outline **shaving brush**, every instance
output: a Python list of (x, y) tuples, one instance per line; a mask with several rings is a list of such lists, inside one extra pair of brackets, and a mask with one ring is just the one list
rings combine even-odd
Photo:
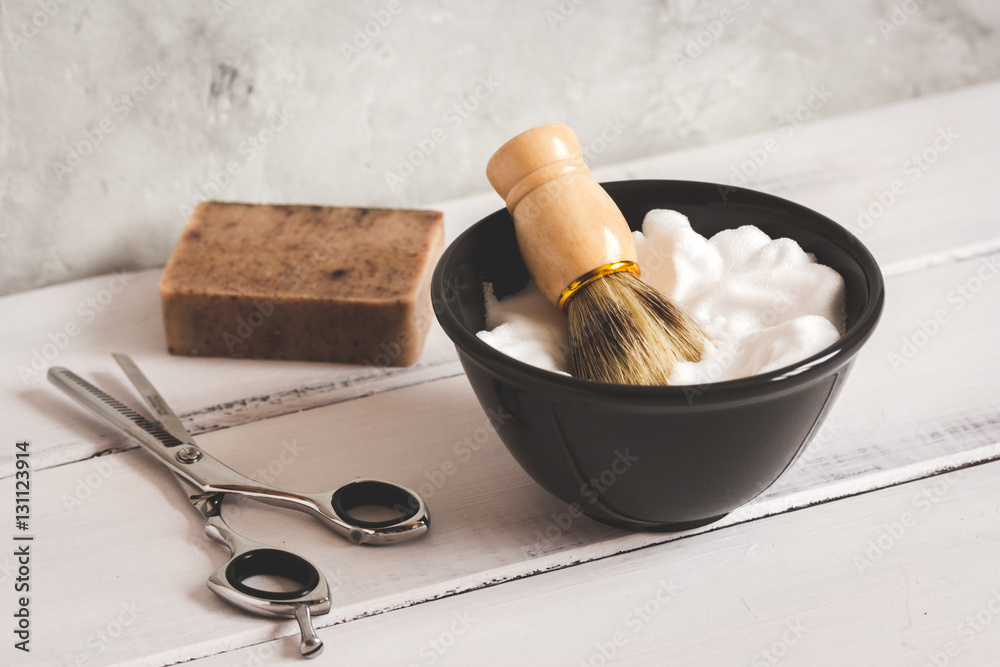
[(508, 141), (488, 160), (487, 177), (513, 217), (519, 249), (530, 275), (542, 293), (568, 316), (572, 375), (607, 383), (665, 385), (677, 361), (698, 361), (701, 357), (705, 336), (693, 319), (679, 306), (642, 281), (630, 228), (613, 200), (593, 178), (583, 160), (578, 140), (570, 127), (554, 124), (533, 128)]

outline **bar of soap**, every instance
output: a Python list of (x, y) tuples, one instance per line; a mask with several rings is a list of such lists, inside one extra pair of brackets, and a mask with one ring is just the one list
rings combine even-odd
[(443, 250), (443, 216), (438, 211), (203, 202), (193, 211), (159, 282), (168, 351), (178, 355), (279, 359), (355, 363), (382, 366), (405, 366), (416, 362), (433, 319), (429, 284), (434, 265)]

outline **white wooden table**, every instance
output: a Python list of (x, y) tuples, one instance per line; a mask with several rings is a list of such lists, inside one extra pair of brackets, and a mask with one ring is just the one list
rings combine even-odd
[[(294, 488), (322, 490), (364, 474), (421, 489), (435, 521), (427, 539), (381, 550), (352, 547), (305, 517), (268, 507), (228, 508), (227, 519), (248, 536), (298, 550), (325, 570), (334, 589), (334, 611), (315, 619), (327, 649), (319, 662), (388, 665), (553, 664), (828, 665), (1000, 665), (1000, 412), (1000, 227), (996, 196), (1000, 187), (1000, 84), (991, 84), (598, 171), (600, 179), (673, 178), (727, 182), (753, 170), (745, 185), (799, 201), (853, 228), (878, 258), (888, 282), (885, 314), (828, 421), (803, 458), (761, 497), (712, 526), (681, 534), (628, 533), (565, 514), (568, 509), (533, 483), (503, 448), (470, 390), (449, 340), (435, 328), (417, 366), (405, 369), (169, 357), (164, 347), (155, 271), (94, 278), (0, 298), (3, 411), (0, 505), (3, 664), (298, 665), (295, 621), (269, 620), (240, 613), (212, 596), (204, 581), (226, 556), (203, 536), (203, 521), (154, 459), (94, 420), (44, 381), (44, 366), (65, 365), (119, 395), (129, 392), (108, 353), (119, 350), (132, 355), (211, 453), (248, 475)], [(18, 564), (14, 537), (30, 535), (30, 654), (15, 650)], [(29, 441), (32, 492), (29, 530), (15, 529), (14, 480), (17, 441)], [(494, 195), (444, 203), (449, 238), (500, 203)]]

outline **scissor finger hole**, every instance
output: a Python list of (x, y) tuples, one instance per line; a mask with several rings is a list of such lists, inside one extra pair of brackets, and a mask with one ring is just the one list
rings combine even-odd
[[(293, 600), (308, 594), (318, 586), (320, 581), (320, 574), (313, 565), (297, 555), (277, 549), (256, 549), (236, 556), (226, 568), (226, 578), (233, 587), (243, 593), (256, 597), (271, 600)], [(268, 588), (257, 588), (257, 584)]]
[(420, 508), (420, 501), (415, 495), (396, 485), (374, 480), (361, 480), (341, 487), (332, 496), (331, 503), (336, 513), (347, 522), (358, 527), (375, 529), (387, 527), (407, 520), (416, 515)]

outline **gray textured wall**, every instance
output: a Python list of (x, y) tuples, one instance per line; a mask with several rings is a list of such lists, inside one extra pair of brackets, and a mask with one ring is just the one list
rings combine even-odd
[(537, 123), (566, 122), (592, 147), (591, 164), (607, 164), (774, 127), (808, 100), (812, 90), (824, 91), (815, 115), (828, 116), (992, 79), (1000, 75), (1000, 3), (987, 0), (836, 0), (585, 1), (331, 0), (175, 0), (168, 2), (100, 2), (85, 0), (1, 0), (0, 16), (0, 294), (107, 271), (160, 265), (167, 259), (192, 203), (205, 198), (268, 202), (416, 206), (489, 189), (483, 173), (489, 154), (510, 136)]

